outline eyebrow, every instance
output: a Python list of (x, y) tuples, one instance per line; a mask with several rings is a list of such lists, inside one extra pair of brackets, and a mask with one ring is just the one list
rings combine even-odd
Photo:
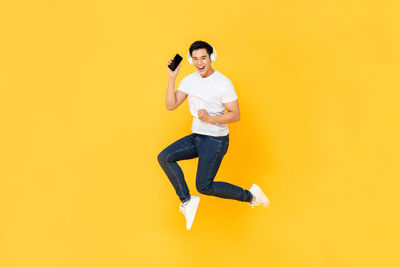
[[(202, 55), (204, 56), (200, 56), (202, 57), (206, 57), (206, 55)], [(198, 58), (194, 56), (193, 58)]]

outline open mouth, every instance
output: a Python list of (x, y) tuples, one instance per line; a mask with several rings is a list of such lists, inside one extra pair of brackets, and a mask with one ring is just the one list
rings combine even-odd
[(197, 68), (199, 71), (203, 71), (205, 68), (205, 66), (203, 66), (199, 67), (201, 66), (197, 67)]

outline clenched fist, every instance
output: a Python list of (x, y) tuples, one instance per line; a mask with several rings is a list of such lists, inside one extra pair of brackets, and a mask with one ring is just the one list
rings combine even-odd
[(208, 121), (208, 120), (210, 116), (207, 111), (208, 110), (203, 109), (199, 109), (198, 112), (198, 118), (202, 121)]

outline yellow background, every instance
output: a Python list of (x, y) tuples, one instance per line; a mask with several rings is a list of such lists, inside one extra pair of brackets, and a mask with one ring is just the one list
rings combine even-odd
[[(334, 0), (233, 1), (22, 1), (2, 0), (0, 6), (0, 266), (60, 266), (353, 266), (400, 266), (399, 249), (399, 190), (400, 182), (399, 99), (400, 22), (398, 1)], [(216, 178), (248, 188), (254, 183), (260, 184), (271, 201), (270, 208), (250, 208), (246, 203), (203, 195), (191, 232), (186, 230), (184, 218), (178, 210), (178, 198), (156, 159), (158, 153), (172, 142), (190, 133), (191, 119), (187, 102), (173, 112), (165, 110), (165, 96), (168, 79), (166, 64), (177, 52), (185, 57), (176, 83), (195, 70), (185, 59), (190, 44), (197, 40), (209, 41), (219, 54), (213, 66), (232, 81), (239, 98), (241, 121), (230, 125), (230, 146)], [(198, 195), (194, 184), (197, 159), (180, 162), (192, 194)]]

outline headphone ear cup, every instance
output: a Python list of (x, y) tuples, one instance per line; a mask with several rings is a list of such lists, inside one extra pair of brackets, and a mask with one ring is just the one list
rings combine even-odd
[(210, 58), (213, 63), (216, 59), (215, 55), (216, 54), (212, 53)]
[(193, 65), (193, 63), (192, 59), (190, 55), (190, 52), (188, 52), (187, 57), (188, 60), (191, 65)]
[(214, 47), (210, 45), (213, 49), (213, 51), (210, 56), (211, 61), (214, 61), (212, 62), (216, 61), (217, 53), (217, 52)]

